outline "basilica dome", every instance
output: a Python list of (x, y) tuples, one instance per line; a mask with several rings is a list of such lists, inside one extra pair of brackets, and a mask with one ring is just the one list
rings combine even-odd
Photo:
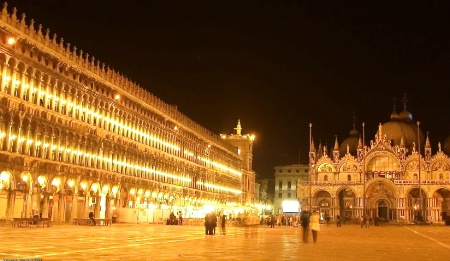
[(450, 136), (448, 136), (444, 141), (442, 148), (443, 152), (447, 155), (450, 155)]
[(354, 128), (350, 131), (350, 136), (344, 140), (341, 144), (339, 148), (339, 153), (342, 158), (347, 152), (347, 144), (350, 154), (356, 156), (357, 154), (357, 149), (359, 141), (360, 135), (358, 131)]
[(423, 133), (420, 128), (417, 127), (417, 124), (412, 121), (413, 119), (412, 114), (406, 110), (406, 103), (404, 109), (401, 113), (397, 114), (396, 112), (395, 105), (390, 117), (392, 120), (383, 124), (382, 127), (383, 136), (386, 136), (386, 139), (391, 141), (393, 146), (399, 145), (400, 147), (402, 136), (404, 140), (405, 147), (411, 152), (414, 145), (418, 147), (418, 142), (417, 137), (419, 136), (421, 145), (422, 143), (423, 145), (425, 141)]

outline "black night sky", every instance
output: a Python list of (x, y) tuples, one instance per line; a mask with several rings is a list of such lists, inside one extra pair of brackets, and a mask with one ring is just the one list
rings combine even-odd
[(254, 168), (259, 177), (272, 177), (274, 166), (307, 162), (307, 150), (309, 138), (309, 122), (313, 123), (312, 133), (315, 141), (332, 147), (336, 134), (340, 143), (348, 136), (353, 124), (352, 111), (357, 115), (356, 127), (361, 131), (361, 122), (366, 122), (366, 140), (372, 140), (379, 124), (388, 121), (395, 101), (398, 113), (403, 109), (402, 98), (405, 92), (408, 98), (407, 109), (412, 113), (414, 121), (420, 120), (423, 133), (428, 132), (434, 148), (450, 134), (450, 5), (445, 1), (395, 1), (315, 0), (293, 1), (220, 0), (162, 1), (150, 0), (106, 1), (77, 1), (24, 0), (8, 2), (8, 11), (17, 6), (19, 16), (26, 12), (27, 25), (31, 19), (78, 48), (123, 74), (167, 103), (177, 105), (178, 110), (213, 132), (231, 134), (240, 118), (244, 133), (254, 133), (257, 137), (254, 147)]

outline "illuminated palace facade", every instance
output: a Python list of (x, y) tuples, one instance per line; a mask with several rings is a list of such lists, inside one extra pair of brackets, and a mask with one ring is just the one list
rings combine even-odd
[(33, 19), (28, 25), (23, 14), (19, 19), (14, 8), (10, 14), (5, 3), (0, 15), (0, 67), (0, 218), (27, 217), (38, 214), (44, 217), (51, 217), (54, 222), (69, 222), (74, 218), (86, 218), (91, 210), (96, 217), (107, 218), (116, 217), (118, 222), (136, 221), (145, 217), (151, 221), (161, 219), (169, 211), (182, 211), (185, 217), (203, 216), (204, 207), (228, 210), (248, 206), (254, 202), (255, 174), (252, 168), (252, 147), (254, 136), (241, 134), (240, 121), (234, 135), (215, 135), (178, 111), (97, 60), (47, 31), (43, 33), (41, 25), (35, 27)]
[(403, 111), (399, 114), (394, 110), (389, 121), (380, 125), (373, 140), (368, 144), (364, 144), (364, 124), (362, 135), (353, 127), (349, 137), (339, 145), (337, 138), (334, 147), (330, 152), (323, 146), (316, 147), (311, 138), (310, 151), (310, 181), (298, 181), (298, 196), (303, 208), (319, 210), (324, 217), (328, 216), (333, 220), (338, 214), (345, 220), (358, 220), (362, 215), (393, 222), (412, 222), (416, 221), (443, 222), (450, 214), (450, 160), (439, 144), (438, 151), (433, 153), (428, 135), (424, 137), (420, 128), (420, 124), (412, 121), (412, 116), (406, 109), (406, 103)]

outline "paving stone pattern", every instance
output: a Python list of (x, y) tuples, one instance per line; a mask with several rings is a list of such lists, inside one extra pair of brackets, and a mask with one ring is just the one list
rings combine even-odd
[(1, 240), (0, 247), (0, 260), (15, 258), (18, 260), (23, 259), (40, 258), (44, 261), (57, 260), (228, 260), (352, 260), (409, 260), (450, 260), (450, 226), (440, 226), (388, 225), (377, 227), (362, 228), (356, 225), (344, 225), (338, 228), (334, 225), (322, 225), (317, 244), (313, 244), (311, 236), (308, 244), (301, 243), (301, 228), (283, 227), (269, 228), (265, 226), (241, 227), (228, 227), (225, 235), (220, 235), (219, 228), (214, 236), (204, 235), (204, 228), (200, 226), (173, 226), (149, 224), (114, 224), (110, 226), (94, 226), (58, 225), (51, 227), (17, 228), (8, 226), (0, 227)]

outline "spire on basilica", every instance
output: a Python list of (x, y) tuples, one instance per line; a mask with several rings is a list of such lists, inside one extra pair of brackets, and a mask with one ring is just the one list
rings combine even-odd
[(237, 127), (233, 129), (237, 130), (236, 131), (236, 134), (240, 136), (241, 136), (242, 127), (241, 126), (240, 120), (239, 118), (237, 125)]
[(427, 131), (427, 135), (425, 145), (425, 161), (430, 162), (431, 160), (431, 147), (428, 133)]
[(403, 131), (402, 133), (400, 143), (400, 148), (406, 148), (405, 141), (404, 140)]
[(338, 142), (337, 135), (335, 135), (335, 143), (333, 151), (333, 160), (336, 164), (339, 160), (339, 146)]
[(333, 151), (339, 151), (339, 147), (338, 143), (337, 134), (335, 137), (335, 143)]
[(429, 137), (429, 133), (427, 131), (427, 135), (425, 144), (425, 148), (431, 148)]

